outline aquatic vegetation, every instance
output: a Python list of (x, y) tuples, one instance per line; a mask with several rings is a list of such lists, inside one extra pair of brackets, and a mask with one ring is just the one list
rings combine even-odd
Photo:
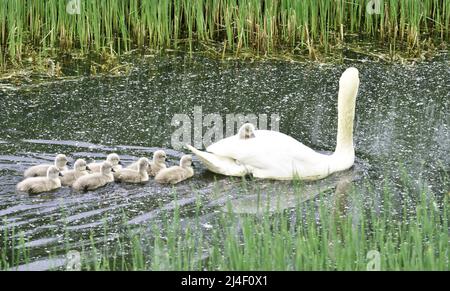
[(3, 0), (0, 4), (0, 64), (4, 69), (8, 62), (13, 64), (22, 62), (22, 57), (34, 50), (44, 52), (58, 48), (64, 51), (78, 48), (85, 52), (94, 51), (115, 54), (138, 48), (160, 49), (185, 47), (190, 51), (195, 50), (195, 44), (201, 44), (200, 49), (218, 54), (232, 53), (238, 55), (245, 51), (263, 55), (282, 50), (308, 55), (313, 59), (321, 51), (328, 52), (356, 39), (356, 35), (370, 37), (374, 43), (383, 45), (394, 51), (399, 49), (413, 52), (448, 41), (450, 22), (450, 0), (413, 0), (409, 1), (391, 0), (379, 0), (376, 8), (367, 8), (368, 0), (335, 1), (321, 0), (263, 0), (176, 0), (144, 1), (136, 0), (80, 1), (80, 13), (68, 13), (65, 1), (51, 0), (47, 1)]
[[(128, 224), (125, 215), (117, 236), (107, 237), (107, 229), (111, 226), (104, 222), (104, 238), (96, 241), (92, 235), (87, 244), (71, 244), (64, 237), (66, 253), (50, 253), (49, 260), (59, 258), (59, 263), (54, 269), (65, 269), (67, 262), (65, 255), (71, 251), (79, 252), (81, 269), (92, 270), (318, 270), (365, 270), (369, 269), (392, 270), (447, 270), (450, 266), (448, 249), (449, 245), (449, 204), (448, 197), (434, 198), (433, 194), (425, 191), (415, 200), (406, 199), (402, 207), (398, 208), (390, 190), (386, 189), (380, 203), (370, 193), (370, 200), (355, 192), (341, 193), (331, 196), (323, 192), (315, 199), (304, 202), (300, 199), (294, 208), (273, 212), (267, 202), (260, 202), (260, 214), (236, 214), (230, 201), (223, 207), (212, 221), (206, 223), (199, 220), (204, 206), (198, 196), (193, 211), (193, 216), (186, 220), (180, 218), (180, 209), (176, 204), (173, 210), (164, 214), (162, 220), (135, 227)], [(0, 254), (0, 269), (10, 269), (29, 262), (29, 254), (23, 234), (16, 234), (13, 227), (8, 227), (5, 219), (2, 226), (2, 250)], [(298, 183), (299, 194), (302, 188)]]

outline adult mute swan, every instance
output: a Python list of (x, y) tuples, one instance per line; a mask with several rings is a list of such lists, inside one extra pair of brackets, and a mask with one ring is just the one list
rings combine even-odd
[(255, 130), (247, 139), (241, 132), (252, 132), (252, 127), (247, 126), (239, 131), (241, 133), (221, 140), (207, 147), (207, 152), (200, 151), (189, 145), (186, 145), (205, 165), (210, 171), (220, 174), (231, 176), (243, 176), (250, 173), (257, 178), (284, 180), (290, 180), (296, 178), (303, 180), (314, 180), (321, 179), (335, 172), (346, 170), (353, 165), (355, 156), (353, 142), (353, 124), (355, 113), (355, 106), (359, 83), (359, 74), (356, 68), (350, 67), (342, 75), (339, 82), (338, 103), (338, 120), (337, 143), (334, 153), (330, 155), (322, 154), (315, 151), (289, 136), (279, 132), (264, 130)]

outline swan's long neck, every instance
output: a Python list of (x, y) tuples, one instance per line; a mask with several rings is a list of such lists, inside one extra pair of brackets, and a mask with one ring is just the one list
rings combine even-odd
[(356, 68), (348, 68), (342, 75), (339, 82), (338, 105), (338, 125), (337, 140), (335, 152), (335, 155), (354, 158), (353, 133), (353, 125), (355, 114), (355, 107), (357, 92), (358, 92), (359, 82), (358, 72)]

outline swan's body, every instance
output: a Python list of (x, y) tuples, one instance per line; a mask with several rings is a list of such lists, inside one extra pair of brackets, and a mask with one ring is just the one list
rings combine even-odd
[(353, 123), (355, 112), (355, 103), (359, 84), (358, 69), (349, 67), (342, 75), (339, 83), (338, 106), (338, 122), (337, 145), (334, 153), (330, 155), (321, 154), (304, 145), (293, 138), (280, 132), (264, 130), (254, 130), (254, 137), (244, 138), (238, 134), (222, 140), (208, 147), (206, 152), (199, 151), (191, 146), (187, 145), (192, 152), (197, 155), (210, 171), (220, 174), (232, 176), (242, 176), (250, 174), (258, 178), (285, 180), (290, 180), (296, 178), (304, 180), (315, 180), (323, 178), (335, 172), (347, 169), (353, 165), (355, 157), (353, 143)]
[[(53, 164), (40, 164), (42, 165), (33, 166), (27, 169), (24, 173), (24, 177), (28, 178), (29, 177), (45, 177), (47, 176), (47, 172), (49, 168)], [(62, 154), (58, 154), (55, 158), (54, 165), (59, 171), (63, 171), (68, 170), (67, 165), (68, 161), (66, 156)]]
[[(117, 154), (113, 153), (107, 156), (106, 161), (107, 161), (112, 165), (112, 169), (116, 171), (122, 169), (120, 158)], [(104, 162), (92, 162), (94, 163), (89, 163), (88, 166), (92, 172), (101, 172), (101, 167), (103, 163)]]
[(149, 166), (149, 162), (147, 158), (141, 158), (136, 162), (138, 170), (137, 168), (137, 170), (130, 168), (126, 168), (118, 171), (117, 175), (114, 175), (115, 180), (119, 182), (136, 183), (141, 183), (146, 182), (150, 179), (148, 175), (147, 170)]
[(114, 181), (114, 178), (112, 173), (113, 167), (111, 163), (106, 161), (101, 164), (101, 173), (94, 173), (82, 176), (75, 181), (72, 186), (75, 190), (82, 191), (94, 190), (107, 184)]
[(22, 192), (26, 192), (30, 194), (36, 194), (51, 191), (61, 187), (61, 182), (58, 176), (62, 175), (56, 166), (50, 166), (47, 171), (46, 177), (33, 177), (27, 178), (21, 182), (17, 184), (17, 190)]
[(62, 186), (72, 186), (72, 185), (76, 180), (82, 176), (89, 174), (88, 170), (90, 170), (85, 160), (83, 159), (77, 159), (75, 163), (74, 164), (74, 169), (71, 170), (67, 170), (62, 172), (63, 176), (60, 178)]
[(179, 166), (173, 166), (169, 168), (163, 169), (155, 176), (155, 182), (166, 184), (166, 183), (175, 184), (185, 180), (193, 176), (194, 172), (192, 166), (192, 158), (190, 155), (186, 155), (181, 158)]

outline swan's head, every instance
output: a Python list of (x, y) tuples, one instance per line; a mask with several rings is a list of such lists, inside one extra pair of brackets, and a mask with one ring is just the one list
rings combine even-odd
[(58, 177), (60, 176), (64, 176), (60, 173), (59, 169), (55, 166), (50, 166), (47, 171), (47, 178), (52, 180), (60, 178)]
[(148, 159), (144, 157), (143, 157), (138, 160), (138, 168), (139, 172), (146, 171), (149, 165), (150, 164)]
[(166, 154), (163, 150), (159, 150), (155, 152), (153, 156), (153, 161), (156, 165), (157, 164), (165, 163), (166, 158)]
[(254, 125), (250, 123), (245, 123), (247, 124), (242, 125), (238, 132), (238, 137), (241, 139), (247, 139), (254, 138), (255, 136), (255, 130), (256, 130)]
[(101, 166), (101, 170), (102, 174), (108, 175), (109, 174), (113, 171), (114, 171), (113, 168), (113, 164), (108, 161), (104, 161), (106, 162), (103, 162)]
[(180, 166), (184, 168), (187, 168), (192, 166), (192, 156), (190, 155), (185, 155), (181, 158), (180, 162)]
[(74, 164), (74, 169), (77, 171), (85, 171), (90, 170), (87, 165), (86, 161), (83, 159), (77, 159)]
[(342, 75), (341, 76), (339, 83), (339, 95), (342, 95), (346, 99), (350, 99), (351, 101), (355, 99), (358, 91), (359, 83), (359, 73), (357, 69), (353, 67), (349, 67), (351, 68), (346, 69)]
[(60, 169), (65, 167), (67, 165), (68, 161), (67, 157), (63, 154), (58, 154), (55, 158), (55, 166)]
[(120, 157), (115, 153), (114, 153), (107, 155), (106, 161), (108, 161), (113, 166), (121, 165)]

